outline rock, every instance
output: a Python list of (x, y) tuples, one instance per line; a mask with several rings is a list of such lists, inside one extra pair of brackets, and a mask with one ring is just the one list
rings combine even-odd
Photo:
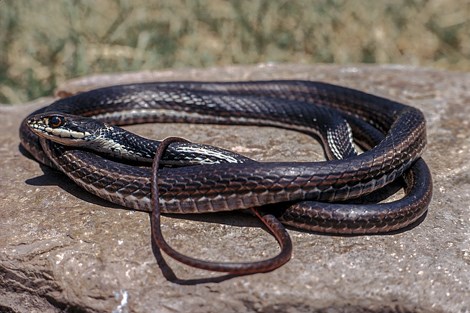
[[(88, 194), (63, 176), (22, 155), (19, 149), (18, 124), (28, 113), (51, 102), (52, 98), (40, 99), (29, 104), (0, 107), (1, 200), (0, 207), (0, 311), (7, 312), (295, 312), (470, 312), (470, 142), (470, 74), (397, 66), (267, 65), (250, 67), (230, 67), (199, 70), (184, 70), (100, 76), (101, 81), (112, 84), (130, 81), (167, 80), (236, 80), (288, 78), (319, 80), (355, 88), (410, 104), (422, 109), (428, 121), (428, 148), (424, 156), (433, 174), (435, 190), (427, 218), (414, 228), (393, 234), (373, 236), (333, 236), (290, 230), (294, 245), (294, 258), (286, 265), (270, 273), (238, 277), (228, 277), (187, 267), (151, 249), (149, 215), (120, 208)], [(172, 246), (187, 254), (210, 260), (252, 260), (276, 254), (276, 242), (249, 216), (232, 213), (199, 216), (163, 217), (163, 230)], [(307, 136), (288, 131), (263, 128), (168, 124), (136, 126), (130, 128), (146, 136), (161, 138), (171, 135), (182, 136), (196, 142), (215, 144), (260, 160), (304, 160), (321, 159), (320, 147)], [(69, 82), (58, 90), (90, 88), (99, 84), (93, 77)]]

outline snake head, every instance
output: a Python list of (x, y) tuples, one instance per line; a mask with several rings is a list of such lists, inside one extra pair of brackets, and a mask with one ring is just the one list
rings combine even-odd
[(45, 138), (64, 145), (81, 146), (94, 139), (94, 129), (98, 129), (104, 123), (89, 118), (61, 113), (49, 112), (34, 115), (28, 118), (27, 124), (32, 131), (40, 137)]

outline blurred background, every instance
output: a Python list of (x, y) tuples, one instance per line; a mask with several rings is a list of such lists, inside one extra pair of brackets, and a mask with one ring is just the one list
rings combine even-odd
[(341, 64), (374, 63), (380, 64), (389, 63), (464, 71), (470, 71), (470, 0), (283, 0), (248, 0), (244, 1), (202, 0), (163, 0), (159, 1), (137, 0), (0, 0), (0, 103), (19, 103), (50, 94), (58, 83), (67, 79), (88, 74), (158, 69), (265, 63), (332, 63)]

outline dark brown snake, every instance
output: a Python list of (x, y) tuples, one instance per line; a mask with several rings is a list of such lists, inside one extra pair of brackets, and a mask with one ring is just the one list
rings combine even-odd
[[(150, 143), (137, 136), (130, 135), (115, 125), (155, 122), (211, 123), (271, 126), (296, 130), (318, 138), (323, 143), (328, 162), (257, 162), (224, 150), (208, 146), (174, 142), (162, 153), (161, 164), (171, 166), (158, 169), (158, 203), (163, 213), (197, 213), (256, 208), (266, 211), (271, 204), (276, 204), (273, 214), (285, 224), (313, 231), (354, 234), (388, 232), (408, 226), (423, 216), (431, 199), (432, 183), (428, 168), (420, 157), (426, 145), (425, 120), (420, 111), (400, 103), (348, 88), (318, 82), (304, 81), (257, 81), (253, 82), (178, 82), (137, 84), (107, 87), (86, 92), (60, 100), (26, 118), (19, 129), (23, 146), (39, 161), (60, 170), (85, 189), (107, 200), (137, 210), (152, 211), (151, 199), (152, 173), (151, 169), (115, 161), (125, 153), (138, 163), (153, 159), (157, 143)], [(370, 195), (389, 195), (382, 188), (394, 183), (405, 186), (405, 197), (389, 203), (370, 203)], [(109, 136), (105, 145), (101, 139), (87, 142), (88, 135)], [(352, 140), (367, 151), (356, 155)], [(237, 268), (228, 272), (244, 273)], [(81, 146), (70, 147), (62, 144)]]

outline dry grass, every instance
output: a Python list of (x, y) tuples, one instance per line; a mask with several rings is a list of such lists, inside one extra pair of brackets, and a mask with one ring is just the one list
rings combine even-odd
[(183, 67), (201, 67), (232, 64), (251, 64), (261, 62), (346, 63), (394, 63), (427, 66), (466, 71), (470, 70), (470, 0), (371, 0), (367, 1), (357, 0), (278, 1), (268, 0), (225, 1), (169, 0), (161, 1), (127, 0), (61, 0), (0, 0), (0, 103), (18, 103), (50, 93), (58, 81), (90, 73)]

